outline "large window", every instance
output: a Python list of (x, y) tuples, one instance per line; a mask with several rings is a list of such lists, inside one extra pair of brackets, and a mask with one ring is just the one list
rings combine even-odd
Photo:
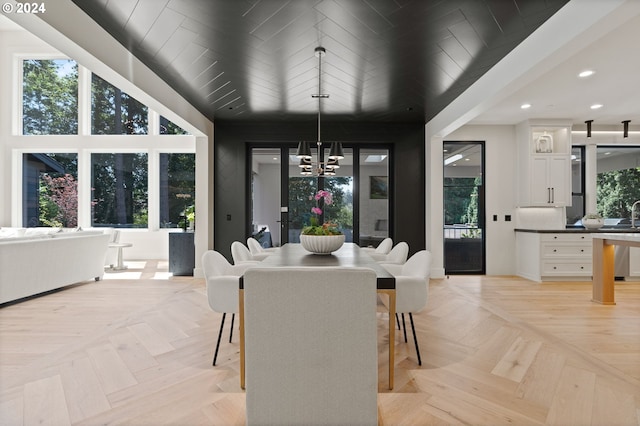
[(605, 225), (618, 226), (630, 225), (631, 221), (631, 208), (633, 203), (640, 199), (640, 146), (636, 147), (630, 146), (626, 147), (616, 146), (598, 146), (597, 151), (597, 209), (599, 214), (606, 218)]
[(28, 153), (23, 155), (23, 225), (29, 227), (43, 226), (60, 227), (74, 227), (78, 225), (78, 199), (77, 176), (77, 155), (72, 153)]
[(139, 228), (147, 227), (148, 221), (148, 180), (147, 153), (103, 153), (97, 154), (93, 153), (91, 157), (92, 183), (92, 226), (101, 226)]
[(195, 154), (168, 153), (160, 154), (160, 228), (168, 228), (193, 226), (195, 221)]
[(585, 179), (596, 179), (596, 212), (605, 218), (605, 226), (620, 227), (629, 227), (631, 222), (631, 207), (634, 202), (640, 199), (640, 146), (601, 145), (596, 148), (596, 160), (597, 176), (585, 176), (585, 147), (572, 147), (572, 193), (573, 205), (567, 208), (567, 224), (581, 226), (581, 219), (585, 213), (593, 213), (585, 211)]
[[(60, 54), (52, 53), (45, 57), (16, 58), (13, 69), (17, 70), (22, 94), (15, 102), (16, 115), (22, 128), (17, 131), (24, 135), (66, 135), (39, 140), (48, 146), (40, 151), (24, 148), (20, 152), (22, 190), (19, 226), (28, 227), (42, 226), (61, 227), (89, 226), (129, 228), (174, 228), (180, 226), (193, 226), (195, 219), (195, 138), (166, 117), (157, 114), (122, 90), (70, 59), (54, 59)], [(123, 136), (105, 138), (92, 135), (114, 135)], [(84, 86), (92, 90), (78, 90)], [(155, 128), (148, 128), (151, 120)], [(154, 176), (148, 180), (150, 171)]]
[(91, 130), (92, 134), (148, 134), (148, 114), (147, 107), (118, 88), (109, 83), (95, 74), (92, 74), (92, 102), (91, 115), (92, 123)]
[(23, 135), (44, 135), (77, 134), (78, 130), (78, 69), (75, 61), (64, 59), (43, 60), (37, 59), (23, 60), (23, 98), (22, 102), (23, 114)]

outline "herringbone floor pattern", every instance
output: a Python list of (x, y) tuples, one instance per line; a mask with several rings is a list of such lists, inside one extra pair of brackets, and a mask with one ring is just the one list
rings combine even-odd
[[(446, 280), (431, 280), (428, 308), (414, 316), (424, 364), (419, 368), (410, 334), (408, 343), (396, 332), (396, 389), (387, 391), (387, 323), (381, 311), (379, 323), (379, 418), (382, 425), (640, 425), (640, 283), (617, 283), (615, 307), (591, 303), (589, 283), (534, 283), (514, 277), (457, 276)], [(208, 309), (203, 279), (168, 276), (165, 262), (129, 262), (129, 271), (108, 274), (103, 282), (82, 284), (0, 309), (0, 425), (17, 425), (237, 425), (244, 424), (244, 394), (239, 387), (237, 321), (233, 342), (222, 342), (217, 367), (210, 366), (221, 315)]]

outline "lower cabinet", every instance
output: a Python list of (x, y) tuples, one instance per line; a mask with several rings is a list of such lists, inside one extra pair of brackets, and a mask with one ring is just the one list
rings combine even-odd
[(516, 240), (517, 260), (516, 271), (517, 275), (539, 282), (545, 281), (580, 280), (590, 280), (592, 275), (592, 237), (590, 233), (552, 233), (516, 232)]
[(628, 280), (635, 281), (640, 281), (640, 248), (630, 247), (629, 250), (629, 275)]

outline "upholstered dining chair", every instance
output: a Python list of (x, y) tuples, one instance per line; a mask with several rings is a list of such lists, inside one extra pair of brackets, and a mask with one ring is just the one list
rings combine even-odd
[(407, 260), (409, 249), (409, 245), (405, 242), (400, 242), (395, 245), (387, 255), (380, 259), (376, 259), (378, 263), (395, 264), (404, 264)]
[(278, 250), (279, 249), (274, 247), (268, 248), (263, 248), (257, 240), (250, 236), (247, 240), (247, 246), (251, 254), (255, 256), (255, 255), (270, 254)]
[(244, 308), (246, 392), (246, 425), (377, 425), (377, 375), (378, 371), (376, 319), (376, 275), (372, 270), (363, 268), (263, 268), (257, 267), (248, 270), (244, 276)]
[(371, 247), (365, 247), (360, 249), (363, 250), (373, 258), (376, 260), (385, 260), (386, 256), (391, 250), (393, 246), (393, 240), (388, 237), (381, 241), (379, 245), (375, 248)]
[(234, 241), (231, 246), (231, 251), (234, 264), (238, 265), (244, 263), (253, 263), (257, 264), (266, 258), (269, 254), (252, 255), (248, 248), (240, 241)]
[(396, 320), (400, 328), (398, 317), (401, 313), (404, 332), (404, 339), (407, 343), (407, 338), (404, 314), (408, 312), (409, 316), (418, 360), (418, 365), (422, 365), (420, 352), (413, 319), (413, 313), (419, 313), (425, 306), (428, 299), (428, 295), (431, 258), (431, 253), (425, 250), (421, 250), (410, 257), (403, 265), (395, 264), (381, 264), (385, 269), (395, 277), (396, 293)]
[(223, 313), (212, 364), (214, 366), (216, 365), (217, 357), (226, 316), (227, 312), (232, 314), (229, 342), (231, 343), (232, 339), (235, 315), (238, 311), (239, 297), (239, 277), (243, 275), (247, 269), (256, 265), (251, 263), (247, 263), (239, 265), (231, 265), (223, 255), (218, 252), (211, 250), (207, 250), (202, 257), (202, 266), (206, 284), (206, 289), (209, 306), (214, 312)]

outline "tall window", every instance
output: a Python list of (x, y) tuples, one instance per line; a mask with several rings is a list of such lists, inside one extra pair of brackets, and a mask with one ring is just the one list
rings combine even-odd
[(608, 220), (604, 224), (611, 225), (626, 225), (631, 223), (631, 207), (634, 202), (640, 199), (640, 146), (598, 146), (597, 151), (597, 212)]
[(23, 155), (23, 225), (29, 227), (43, 226), (62, 227), (77, 227), (78, 203), (77, 174), (77, 154), (69, 153), (28, 153)]
[(78, 75), (76, 62), (68, 59), (42, 60), (36, 59), (23, 60), (23, 135), (32, 135), (78, 134)]
[(129, 227), (139, 228), (148, 226), (148, 180), (147, 153), (107, 153), (99, 154), (93, 153), (91, 157), (93, 202), (92, 211), (92, 226)]
[(195, 154), (170, 153), (160, 154), (160, 228), (168, 228), (192, 226), (195, 220)]
[(165, 116), (160, 116), (160, 121), (159, 126), (160, 124), (159, 134), (164, 135), (162, 134), (179, 135), (187, 135), (190, 133), (185, 130), (179, 126), (169, 120)]
[(573, 146), (571, 152), (571, 171), (572, 175), (571, 179), (572, 195), (572, 205), (566, 207), (567, 225), (577, 224), (585, 214), (585, 174), (584, 176), (585, 168), (584, 157), (585, 147), (581, 146)]
[(92, 125), (92, 134), (148, 134), (148, 112), (147, 107), (118, 88), (112, 85), (95, 74), (92, 74), (92, 109), (91, 113)]

